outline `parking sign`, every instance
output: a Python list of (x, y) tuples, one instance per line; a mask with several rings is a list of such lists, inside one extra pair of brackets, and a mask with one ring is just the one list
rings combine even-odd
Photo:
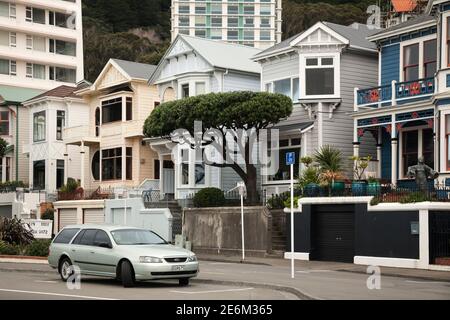
[(291, 165), (295, 164), (295, 152), (290, 152), (286, 154), (286, 165)]

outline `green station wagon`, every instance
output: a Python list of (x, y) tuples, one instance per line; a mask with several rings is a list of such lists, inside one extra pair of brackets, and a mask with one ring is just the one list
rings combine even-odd
[(115, 278), (122, 282), (124, 287), (132, 287), (136, 281), (141, 281), (161, 279), (178, 279), (180, 285), (188, 285), (190, 278), (197, 276), (199, 269), (199, 264), (194, 253), (188, 250), (174, 246), (168, 243), (158, 235), (150, 230), (113, 225), (74, 225), (63, 228), (54, 239), (50, 247), (48, 261), (51, 267), (57, 269), (63, 281), (69, 281), (74, 271), (74, 266), (78, 266), (80, 274)]

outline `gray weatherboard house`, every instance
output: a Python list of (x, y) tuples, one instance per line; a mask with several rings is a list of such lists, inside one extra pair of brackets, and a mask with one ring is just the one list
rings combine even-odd
[[(289, 187), (289, 168), (284, 164), (285, 154), (289, 152), (296, 152), (296, 163), (295, 174), (298, 178), (301, 167), (299, 158), (309, 155), (313, 155), (316, 149), (327, 144), (333, 145), (341, 150), (345, 159), (349, 159), (353, 153), (353, 121), (351, 114), (354, 109), (354, 88), (376, 86), (378, 81), (378, 57), (376, 45), (365, 38), (377, 31), (370, 30), (364, 25), (356, 23), (348, 26), (325, 22), (319, 22), (310, 28), (254, 56), (253, 60), (259, 62), (262, 68), (261, 91), (282, 93), (292, 98), (295, 106), (292, 115), (274, 127), (280, 129), (280, 169), (275, 176), (263, 176), (263, 186), (268, 196), (287, 191)], [(376, 160), (376, 141), (372, 136), (364, 137), (370, 140), (360, 152), (361, 156), (371, 155)], [(346, 174), (352, 179), (349, 165)], [(377, 167), (375, 160), (370, 167)]]

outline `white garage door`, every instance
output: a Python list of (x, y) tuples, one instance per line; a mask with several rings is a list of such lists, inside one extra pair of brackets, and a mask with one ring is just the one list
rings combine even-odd
[(101, 224), (105, 222), (105, 218), (104, 209), (84, 209), (83, 215), (83, 223), (86, 224)]
[(73, 225), (78, 223), (77, 220), (77, 209), (60, 209), (59, 212), (59, 231), (63, 228), (68, 225)]

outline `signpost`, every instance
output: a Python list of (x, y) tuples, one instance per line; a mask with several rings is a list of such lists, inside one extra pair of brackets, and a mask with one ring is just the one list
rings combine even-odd
[(290, 165), (290, 171), (291, 181), (290, 185), (291, 189), (291, 217), (290, 221), (291, 237), (291, 278), (295, 278), (294, 263), (294, 172), (295, 156), (295, 152), (291, 152), (286, 154), (286, 165)]
[(50, 239), (52, 238), (53, 224), (52, 220), (44, 220), (28, 219), (24, 219), (25, 226), (30, 228), (31, 231), (35, 239)]
[(244, 198), (246, 194), (246, 187), (244, 182), (239, 182), (237, 185), (238, 190), (239, 188), (239, 192), (241, 200), (241, 227), (242, 247), (242, 259), (244, 262), (245, 258), (245, 248), (244, 235), (245, 237), (244, 228)]

